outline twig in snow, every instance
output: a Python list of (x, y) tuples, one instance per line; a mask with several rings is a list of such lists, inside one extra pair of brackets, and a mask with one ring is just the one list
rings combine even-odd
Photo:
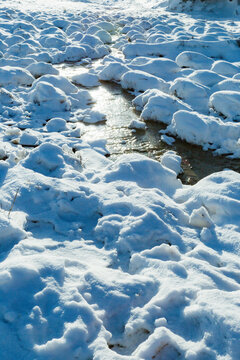
[(15, 202), (20, 189), (21, 188), (18, 188), (14, 197), (10, 208), (8, 214), (8, 219), (10, 216), (10, 214), (13, 208)]

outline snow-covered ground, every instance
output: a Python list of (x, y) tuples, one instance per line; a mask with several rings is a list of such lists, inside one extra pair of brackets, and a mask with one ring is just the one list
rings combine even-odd
[[(240, 157), (240, 24), (235, 0), (230, 3), (221, 1), (219, 6), (197, 2), (195, 8), (186, 3), (170, 0), (163, 3), (154, 0), (116, 1), (109, 0), (90, 2), (9, 0), (0, 2), (0, 229), (0, 360), (74, 360), (215, 360), (240, 360), (240, 174), (227, 169), (209, 176), (192, 186), (182, 184), (178, 177), (181, 171), (181, 158), (173, 151), (165, 152), (160, 163), (139, 154), (126, 154), (113, 161), (108, 158), (104, 140), (82, 141), (81, 122), (94, 123), (106, 120), (104, 114), (93, 109), (89, 88), (101, 85), (101, 81), (115, 82), (134, 94), (133, 106), (141, 112), (141, 121), (133, 120), (128, 127), (146, 130), (147, 120), (159, 121), (168, 125), (161, 137), (170, 144), (178, 137), (207, 149), (236, 158)], [(63, 62), (85, 64), (87, 69), (69, 79), (61, 74), (57, 65)], [(194, 11), (180, 13), (172, 10)], [(103, 59), (92, 66), (95, 59)]]

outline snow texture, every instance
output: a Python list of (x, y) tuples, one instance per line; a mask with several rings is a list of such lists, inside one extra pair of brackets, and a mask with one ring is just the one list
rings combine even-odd
[(182, 172), (180, 156), (172, 150), (165, 152), (159, 162), (137, 153), (120, 155), (114, 160), (108, 158), (106, 139), (96, 136), (86, 141), (81, 133), (95, 126), (98, 130), (107, 119), (104, 112), (94, 109), (90, 89), (94, 93), (105, 81), (114, 82), (133, 95), (133, 105), (141, 114), (141, 120), (132, 119), (126, 127), (130, 131), (145, 134), (147, 127), (144, 121), (157, 121), (167, 125), (161, 139), (171, 146), (176, 137), (215, 151), (216, 155), (226, 154), (240, 158), (240, 87), (239, 44), (240, 26), (237, 1), (191, 1), (169, 0), (164, 2), (139, 0), (54, 1), (5, 0), (0, 6), (0, 283), (0, 360), (24, 359), (29, 360), (240, 360), (240, 314), (239, 307), (240, 285), (240, 235), (240, 176), (238, 172), (226, 169), (203, 178), (194, 185), (183, 185), (178, 176)]

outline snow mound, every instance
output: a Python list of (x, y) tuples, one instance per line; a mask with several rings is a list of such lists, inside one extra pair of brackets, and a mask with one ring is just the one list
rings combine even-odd
[(12, 86), (22, 85), (23, 86), (29, 86), (33, 83), (34, 79), (30, 72), (24, 69), (16, 67), (6, 66), (4, 66), (0, 68), (0, 86), (4, 86), (4, 87), (9, 85)]
[(69, 154), (60, 147), (56, 145), (49, 143), (43, 143), (38, 147), (30, 152), (26, 159), (22, 161), (22, 165), (25, 167), (33, 170), (44, 175), (54, 177), (61, 177), (66, 170), (66, 164), (70, 164), (74, 165), (78, 168), (80, 168), (80, 164), (78, 159), (71, 154)]
[(21, 135), (19, 139), (19, 143), (24, 146), (34, 146), (39, 144), (39, 140), (37, 136), (37, 134), (32, 131), (28, 130), (25, 130)]
[(219, 60), (214, 62), (211, 68), (211, 70), (219, 74), (227, 77), (231, 77), (235, 75), (240, 73), (240, 68), (237, 66), (229, 62), (221, 60)]
[(84, 47), (82, 46), (75, 46), (71, 45), (67, 47), (63, 55), (64, 57), (64, 61), (75, 62), (79, 61), (82, 59), (87, 57), (87, 53)]
[[(145, 72), (163, 79), (167, 81), (171, 80), (176, 77), (176, 75), (179, 71), (180, 70), (178, 65), (172, 60), (165, 58), (151, 59), (142, 57), (140, 57), (136, 59), (138, 61), (134, 60), (128, 65), (131, 69), (138, 70)], [(141, 60), (142, 64), (138, 64)]]
[(158, 89), (167, 92), (169, 87), (167, 83), (162, 79), (139, 70), (133, 70), (127, 72), (122, 75), (121, 80), (121, 85), (124, 89), (135, 90), (133, 91), (143, 92), (149, 89)]
[(211, 87), (215, 85), (219, 82), (224, 80), (226, 78), (222, 76), (213, 71), (209, 70), (196, 70), (191, 74), (187, 77), (191, 80), (197, 83), (204, 85), (204, 86)]
[(136, 120), (132, 120), (129, 125), (129, 128), (132, 129), (139, 129), (146, 130), (147, 128), (146, 124), (144, 122)]
[(98, 76), (94, 74), (90, 73), (81, 73), (83, 74), (75, 75), (72, 78), (73, 83), (79, 85), (81, 85), (87, 87), (95, 87), (99, 85), (100, 84), (98, 80)]
[(167, 151), (162, 155), (161, 160), (161, 164), (166, 167), (170, 169), (176, 173), (176, 175), (177, 175), (182, 172), (181, 165), (181, 157), (178, 155), (173, 151)]
[(184, 68), (191, 68), (197, 70), (204, 69), (210, 69), (213, 63), (212, 59), (200, 53), (192, 51), (184, 51), (177, 56), (176, 61), (179, 67)]
[(65, 111), (70, 110), (71, 104), (70, 102), (63, 91), (58, 88), (55, 87), (51, 84), (44, 81), (40, 81), (35, 85), (33, 90), (29, 92), (29, 100), (35, 104), (39, 106), (43, 106), (48, 109), (52, 111)]
[(131, 69), (125, 65), (121, 63), (117, 62), (109, 62), (98, 74), (100, 80), (107, 81), (120, 81), (123, 74), (129, 71)]
[(40, 77), (43, 75), (49, 74), (54, 75), (58, 75), (59, 73), (60, 72), (56, 69), (50, 64), (42, 62), (37, 62), (39, 63), (33, 63), (29, 65), (26, 69), (27, 70), (36, 78)]
[(61, 118), (51, 118), (47, 123), (46, 127), (49, 133), (50, 132), (59, 132), (63, 131), (67, 129), (66, 122), (67, 121)]
[[(237, 189), (239, 185), (240, 177), (238, 173), (230, 170), (226, 170), (221, 172), (212, 174), (200, 181), (190, 189), (182, 189), (176, 193), (176, 198), (177, 202), (185, 203), (188, 211), (192, 212), (195, 208), (200, 209), (202, 205), (208, 213), (214, 223), (221, 224), (219, 223), (227, 224), (225, 223), (233, 224), (236, 222), (239, 215), (239, 204), (240, 200), (238, 191)], [(226, 241), (231, 241), (230, 239), (226, 239)], [(232, 245), (236, 247), (236, 243)]]
[(78, 92), (78, 88), (74, 85), (66, 78), (62, 76), (58, 75), (46, 75), (42, 76), (38, 79), (34, 81), (34, 82), (32, 85), (32, 89), (34, 89), (37, 85), (39, 82), (43, 82), (48, 83), (57, 88), (61, 90), (66, 94), (68, 95), (73, 93), (77, 93)]
[[(167, 194), (171, 194), (175, 192), (177, 188), (181, 187), (181, 183), (176, 177), (176, 173), (173, 171), (164, 167), (159, 163), (153, 160), (147, 159), (144, 156), (135, 154), (125, 155), (123, 156), (113, 164), (109, 168), (104, 175), (104, 179), (106, 182), (119, 181), (135, 181), (138, 186), (145, 188), (156, 188), (160, 189)], [(137, 174), (137, 178), (135, 178)]]
[(197, 83), (195, 83), (191, 80), (187, 78), (177, 78), (172, 84), (170, 88), (170, 93), (174, 95), (188, 104), (198, 111), (203, 111), (207, 112), (208, 110), (208, 96), (207, 89), (203, 86)]
[(158, 121), (168, 124), (170, 123), (173, 115), (176, 111), (181, 110), (186, 110), (191, 108), (176, 98), (172, 96), (158, 90), (155, 92), (147, 91), (137, 96), (133, 103), (135, 106), (136, 104), (138, 109), (144, 107), (141, 113), (141, 117), (145, 120), (149, 120)]
[(210, 96), (209, 103), (210, 107), (212, 107), (218, 114), (222, 115), (230, 120), (240, 120), (240, 93), (237, 91), (232, 91), (227, 90), (223, 91), (219, 91), (214, 93)]
[(206, 149), (210, 148), (215, 149), (217, 154), (225, 154), (232, 153), (238, 156), (240, 148), (239, 138), (240, 136), (240, 125), (232, 122), (225, 122), (212, 116), (203, 115), (195, 112), (180, 110), (174, 114), (171, 124), (168, 126), (167, 131), (171, 134), (176, 135), (190, 143), (201, 145)]
[(212, 90), (215, 92), (216, 91), (222, 91), (226, 90), (231, 91), (235, 91), (240, 92), (240, 80), (238, 79), (227, 79), (220, 82), (215, 86), (214, 86)]

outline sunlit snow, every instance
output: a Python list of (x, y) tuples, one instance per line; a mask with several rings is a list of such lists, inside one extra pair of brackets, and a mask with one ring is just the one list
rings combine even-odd
[[(54, 1), (7, 0), (0, 3), (0, 291), (0, 360), (7, 360), (213, 360), (240, 360), (240, 173), (224, 167), (191, 185), (180, 180), (185, 167), (182, 158), (172, 147), (175, 141), (183, 141), (198, 147), (198, 152), (209, 150), (218, 156), (240, 160), (240, 12), (237, 0), (201, 1), (114, 0)], [(167, 147), (158, 161), (146, 156), (146, 149), (120, 151), (112, 155), (109, 140), (123, 142), (122, 134), (146, 133), (153, 122), (163, 125), (159, 138)], [(125, 91), (131, 94), (131, 100), (122, 98)], [(122, 120), (123, 112), (128, 112), (126, 125)], [(111, 96), (119, 96), (119, 100), (111, 102)], [(209, 168), (215, 158), (209, 157)], [(112, 94), (106, 87), (112, 85)]]

